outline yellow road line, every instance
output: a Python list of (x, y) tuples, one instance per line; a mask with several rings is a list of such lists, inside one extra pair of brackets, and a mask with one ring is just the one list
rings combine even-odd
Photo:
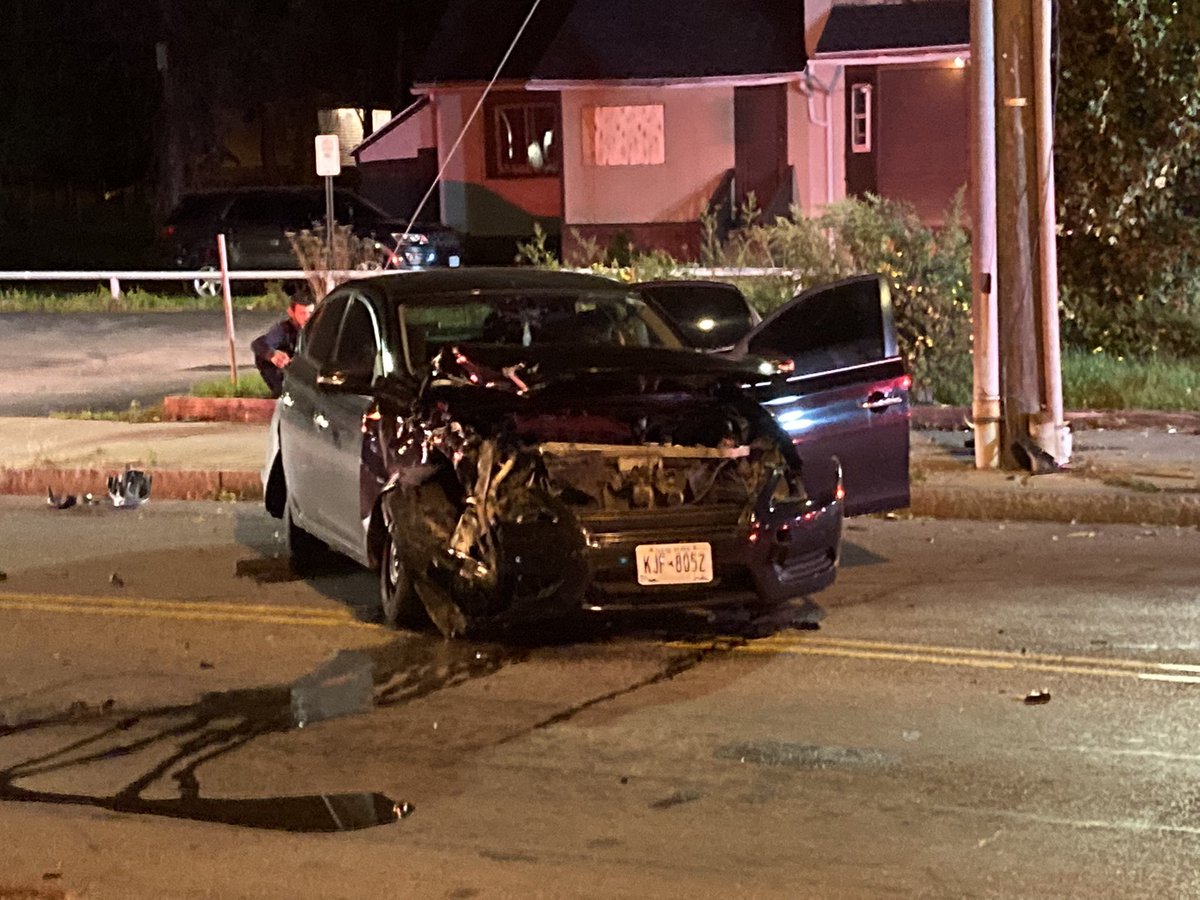
[(0, 594), (0, 609), (127, 617), (154, 618), (188, 621), (231, 622), (353, 628), (375, 628), (379, 627), (356, 620), (349, 611), (325, 610), (292, 606), (245, 605), (199, 601), (187, 602), (148, 599), (91, 597), (70, 595)]
[[(1120, 659), (1057, 657), (975, 649), (832, 639), (765, 638), (742, 644), (733, 644), (726, 647), (730, 652), (763, 655), (798, 655), (901, 662), (1007, 671), (1027, 671), (1118, 678), (1186, 684), (1200, 684), (1200, 674), (1181, 674), (1163, 669), (1176, 667), (1184, 672), (1196, 672), (1198, 667)], [(691, 649), (699, 649), (712, 645), (695, 642), (671, 642), (668, 646)]]
[(1121, 659), (1103, 657), (1065, 656), (1004, 650), (990, 650), (977, 648), (914, 644), (819, 637), (815, 636), (809, 639), (786, 636), (775, 636), (762, 639), (761, 643), (772, 643), (782, 645), (795, 645), (799, 643), (860, 650), (908, 651), (949, 655), (957, 655), (1088, 666), (1119, 667), (1142, 669), (1156, 669), (1169, 672), (1200, 674), (1200, 665)]

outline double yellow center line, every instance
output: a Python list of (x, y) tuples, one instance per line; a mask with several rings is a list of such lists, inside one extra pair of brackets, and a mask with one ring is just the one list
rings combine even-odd
[[(729, 652), (755, 654), (820, 656), (996, 670), (1023, 671), (1118, 678), (1200, 685), (1200, 665), (1113, 658), (1046, 654), (999, 650), (820, 637), (804, 635), (781, 635), (728, 645)], [(697, 649), (713, 646), (696, 642), (672, 642), (671, 647)]]
[[(737, 654), (816, 656), (992, 670), (1120, 678), (1191, 685), (1200, 683), (1200, 665), (1102, 657), (1093, 657), (825, 637), (808, 633), (784, 634), (742, 642), (716, 642), (716, 647)], [(0, 611), (8, 610), (118, 617), (131, 617), (217, 623), (244, 623), (309, 627), (374, 629), (378, 626), (356, 620), (349, 608), (324, 609), (304, 606), (262, 605), (201, 600), (179, 601), (149, 598), (111, 597), (56, 594), (0, 593)], [(677, 641), (666, 643), (672, 649), (713, 649), (713, 642)]]
[(298, 606), (260, 605), (199, 600), (177, 601), (147, 598), (108, 597), (54, 594), (13, 594), (0, 594), (0, 610), (15, 610), (107, 616), (168, 619), (185, 621), (247, 623), (317, 627), (360, 628), (374, 628), (378, 626), (358, 621), (349, 609), (324, 609)]

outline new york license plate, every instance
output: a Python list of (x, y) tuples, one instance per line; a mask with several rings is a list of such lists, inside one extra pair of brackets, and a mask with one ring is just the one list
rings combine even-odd
[(707, 583), (713, 581), (711, 545), (706, 542), (639, 545), (634, 549), (639, 585)]

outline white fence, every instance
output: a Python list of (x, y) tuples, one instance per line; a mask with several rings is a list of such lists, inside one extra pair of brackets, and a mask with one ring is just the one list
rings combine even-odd
[[(121, 282), (168, 281), (188, 283), (208, 283), (213, 285), (213, 295), (218, 291), (222, 276), (218, 270), (198, 270), (144, 271), (131, 270), (123, 271), (64, 271), (47, 270), (35, 271), (0, 271), (0, 282), (52, 282), (71, 281), (108, 283), (114, 300), (121, 296)], [(304, 280), (308, 274), (302, 270), (238, 270), (228, 272), (228, 279), (245, 281)], [(402, 274), (404, 270), (345, 270), (328, 273), (340, 280), (370, 277), (383, 274)]]
[[(114, 271), (78, 271), (56, 270), (24, 271), (0, 271), (0, 282), (21, 282), (25, 283), (74, 281), (108, 283), (113, 299), (120, 299), (122, 292), (122, 282), (141, 282), (154, 281), (191, 283), (199, 290), (201, 284), (211, 284), (214, 296), (218, 291), (222, 276), (218, 270), (203, 269), (198, 270), (140, 271), (136, 270)], [(688, 278), (721, 278), (778, 276), (798, 278), (800, 273), (793, 269), (756, 267), (734, 268), (681, 267), (670, 272), (674, 276)], [(230, 270), (227, 277), (232, 281), (263, 281), (304, 280), (308, 274), (302, 270)], [(346, 270), (327, 273), (338, 281), (385, 275), (401, 275), (414, 270), (398, 269), (382, 270)], [(591, 269), (571, 269), (572, 272), (592, 273)]]

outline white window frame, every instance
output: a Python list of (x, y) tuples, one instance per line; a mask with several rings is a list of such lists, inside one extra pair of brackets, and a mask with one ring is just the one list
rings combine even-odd
[(853, 153), (870, 153), (872, 149), (872, 99), (873, 85), (864, 82), (851, 85), (850, 114), (850, 129), (851, 149)]

